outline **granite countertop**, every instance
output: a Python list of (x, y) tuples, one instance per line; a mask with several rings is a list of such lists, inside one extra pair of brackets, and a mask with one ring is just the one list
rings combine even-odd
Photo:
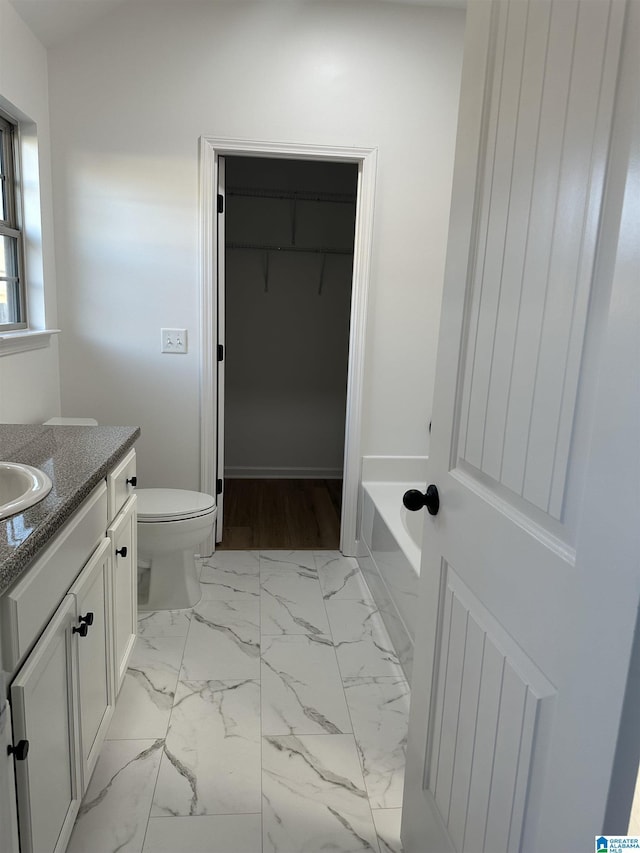
[(0, 594), (9, 588), (96, 486), (130, 449), (140, 434), (139, 427), (111, 426), (77, 426), (0, 424), (0, 460), (28, 464), (45, 471), (53, 483), (52, 489), (45, 499), (20, 513), (0, 520)]

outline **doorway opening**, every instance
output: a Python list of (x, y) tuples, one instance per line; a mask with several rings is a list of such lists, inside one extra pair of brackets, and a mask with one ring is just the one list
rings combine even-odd
[[(278, 480), (274, 487), (282, 494), (284, 480), (295, 479), (289, 496), (280, 500), (297, 511), (311, 500), (301, 495), (302, 479), (334, 481), (343, 473), (342, 493), (333, 486), (319, 501), (326, 509), (332, 504), (334, 514), (339, 515), (339, 548), (345, 556), (357, 555), (356, 529), (357, 503), (360, 474), (366, 316), (372, 239), (376, 149), (202, 138), (200, 147), (201, 371), (201, 490), (217, 495), (218, 517), (217, 541), (223, 537), (226, 510), (232, 510), (233, 491), (225, 491), (225, 476), (230, 480)], [(299, 176), (310, 165), (338, 166), (351, 176), (349, 187), (334, 192), (352, 196), (355, 180), (355, 224), (351, 208), (352, 266), (346, 385), (343, 401), (342, 431), (344, 452), (341, 465), (325, 461), (315, 467), (310, 460), (288, 462), (282, 457), (272, 464), (245, 456), (245, 461), (224, 461), (228, 438), (225, 434), (225, 373), (228, 364), (225, 351), (225, 287), (226, 263), (247, 267), (264, 304), (275, 305), (276, 284), (293, 278), (286, 268), (306, 256), (307, 283), (322, 311), (327, 308), (331, 266), (345, 260), (338, 251), (330, 253), (326, 249), (346, 250), (346, 245), (326, 243), (340, 219), (340, 213), (327, 218), (326, 231), (310, 239), (301, 210), (313, 200), (303, 197), (304, 187), (283, 186), (292, 198), (251, 200), (248, 192), (235, 195), (238, 204), (280, 204), (280, 214), (271, 213), (262, 228), (285, 228), (288, 253), (279, 244), (283, 237), (270, 232), (245, 236), (254, 247), (227, 248), (225, 235), (226, 215), (219, 214), (235, 197), (226, 198), (226, 167), (228, 160), (270, 160), (273, 168), (280, 161), (293, 161)], [(252, 510), (250, 500), (238, 498), (247, 512), (264, 517), (274, 510), (274, 500), (254, 493)], [(276, 346), (274, 334), (263, 340), (263, 348), (254, 358), (254, 363)], [(336, 350), (332, 338), (324, 340), (325, 360), (329, 363)], [(332, 430), (322, 428), (322, 418), (332, 407), (325, 405), (315, 429), (328, 435)], [(201, 548), (203, 556), (214, 552), (214, 537)], [(237, 190), (265, 189), (265, 185), (255, 183), (238, 186)], [(327, 208), (337, 207), (337, 199), (322, 201)], [(278, 477), (267, 477), (269, 467), (278, 469)], [(315, 194), (333, 192), (326, 183)], [(294, 477), (286, 477), (287, 469), (299, 469)], [(235, 540), (249, 531), (234, 530)], [(248, 483), (237, 483), (238, 488), (248, 490)], [(314, 444), (313, 434), (307, 436), (307, 444)], [(246, 241), (232, 235), (234, 242), (240, 244)], [(292, 452), (299, 437), (290, 441)], [(237, 522), (235, 528), (251, 526)], [(260, 477), (250, 476), (259, 468)], [(249, 214), (248, 221), (258, 227)], [(296, 252), (297, 248), (315, 251)], [(265, 435), (259, 432), (256, 443)], [(307, 547), (321, 547), (311, 543)]]
[(218, 432), (224, 439), (217, 471), (222, 474), (222, 523), (216, 531), (219, 549), (339, 549), (340, 535), (352, 279), (358, 171), (356, 164), (267, 158), (220, 157), (219, 166), (220, 207), (224, 216), (225, 260), (218, 284), (218, 339), (224, 353), (219, 387), (225, 390), (219, 411)]

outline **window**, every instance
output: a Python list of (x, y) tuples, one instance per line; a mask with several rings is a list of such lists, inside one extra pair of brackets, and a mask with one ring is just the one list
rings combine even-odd
[(22, 236), (19, 226), (17, 197), (16, 140), (15, 126), (0, 116), (0, 313), (0, 331), (26, 328), (26, 305), (23, 269)]

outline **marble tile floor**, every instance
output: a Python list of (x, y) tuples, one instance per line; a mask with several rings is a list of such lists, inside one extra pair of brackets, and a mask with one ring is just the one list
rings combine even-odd
[(78, 815), (68, 851), (72, 853), (317, 853), (330, 850), (339, 853), (402, 853), (399, 835), (409, 698), (409, 688), (356, 562), (332, 551), (220, 551), (201, 564), (202, 601), (191, 611), (140, 613), (138, 639), (99, 761)]

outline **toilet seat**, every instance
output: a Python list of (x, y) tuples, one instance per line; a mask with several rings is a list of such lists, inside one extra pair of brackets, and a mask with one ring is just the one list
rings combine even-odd
[(177, 489), (161, 488), (154, 488), (150, 489), (137, 489), (138, 523), (152, 523), (177, 521), (200, 517), (211, 513), (215, 508), (215, 499), (210, 495), (200, 492)]

